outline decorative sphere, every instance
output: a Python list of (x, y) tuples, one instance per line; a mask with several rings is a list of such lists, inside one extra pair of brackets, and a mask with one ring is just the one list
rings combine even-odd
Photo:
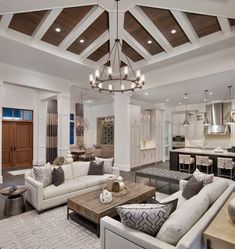
[(112, 200), (112, 193), (107, 190), (103, 190), (103, 191), (100, 195), (100, 201), (103, 203), (110, 203)]

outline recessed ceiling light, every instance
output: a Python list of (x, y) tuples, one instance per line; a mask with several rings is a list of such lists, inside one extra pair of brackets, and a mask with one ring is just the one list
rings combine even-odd
[(182, 105), (182, 103), (180, 102), (177, 104)]
[(169, 99), (166, 99), (166, 102), (169, 102)]
[(148, 92), (143, 93), (147, 96), (148, 94)]
[(152, 44), (152, 40), (148, 40), (147, 42), (148, 44)]
[(57, 27), (56, 29), (55, 27), (55, 31), (58, 33), (61, 32), (61, 28)]
[(204, 101), (205, 102), (208, 100), (205, 98)]
[(173, 34), (175, 34), (177, 31), (174, 29), (172, 29), (171, 32)]
[(84, 39), (79, 39), (81, 40), (78, 42), (83, 43), (85, 42)]
[(84, 102), (88, 103), (93, 103), (93, 100), (89, 99)]
[(213, 92), (209, 92), (209, 95), (213, 95)]

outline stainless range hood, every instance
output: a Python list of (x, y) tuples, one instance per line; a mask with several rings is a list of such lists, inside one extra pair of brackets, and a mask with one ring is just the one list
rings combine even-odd
[(211, 124), (210, 126), (205, 127), (205, 129), (204, 130), (206, 135), (212, 135), (212, 134), (216, 135), (229, 134), (230, 132), (230, 126), (228, 125), (226, 125), (226, 123), (229, 119), (230, 115), (230, 110), (231, 104), (229, 103), (214, 103), (206, 106), (208, 107), (206, 107), (207, 116)]

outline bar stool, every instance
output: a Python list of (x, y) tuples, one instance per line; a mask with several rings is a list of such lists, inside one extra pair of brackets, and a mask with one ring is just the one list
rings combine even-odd
[(196, 166), (201, 172), (202, 170), (203, 169), (201, 168), (206, 167), (206, 173), (209, 174), (209, 169), (211, 173), (212, 171), (213, 173), (213, 161), (211, 158), (210, 160), (208, 156), (196, 156)]
[[(218, 176), (227, 177), (231, 179), (233, 178), (233, 171), (235, 163), (234, 163), (232, 158), (219, 158), (218, 156), (217, 161), (217, 174)], [(229, 173), (229, 175), (228, 175), (221, 173), (223, 171), (228, 171)]]
[[(184, 172), (191, 173), (191, 169), (194, 170), (194, 165), (195, 159), (193, 158), (189, 155), (179, 154), (179, 171), (182, 172), (182, 171)], [(192, 169), (191, 167), (192, 165)]]

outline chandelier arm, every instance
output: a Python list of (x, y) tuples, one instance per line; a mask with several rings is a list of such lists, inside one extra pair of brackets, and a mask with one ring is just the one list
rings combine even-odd
[(120, 85), (121, 83), (122, 85), (121, 71), (121, 61), (120, 56), (119, 45), (120, 41), (118, 41), (117, 51), (118, 57), (119, 66), (118, 64), (119, 70)]
[(119, 32), (118, 27), (118, 20), (119, 22), (118, 17), (118, 6), (119, 8), (118, 4), (119, 6), (118, 1), (120, 0), (115, 0), (117, 1), (116, 8), (116, 36), (118, 40), (118, 30)]
[(123, 53), (128, 63), (129, 67), (130, 68), (132, 73), (134, 77), (136, 77), (135, 73), (133, 69), (129, 60), (129, 59), (125, 53)]

